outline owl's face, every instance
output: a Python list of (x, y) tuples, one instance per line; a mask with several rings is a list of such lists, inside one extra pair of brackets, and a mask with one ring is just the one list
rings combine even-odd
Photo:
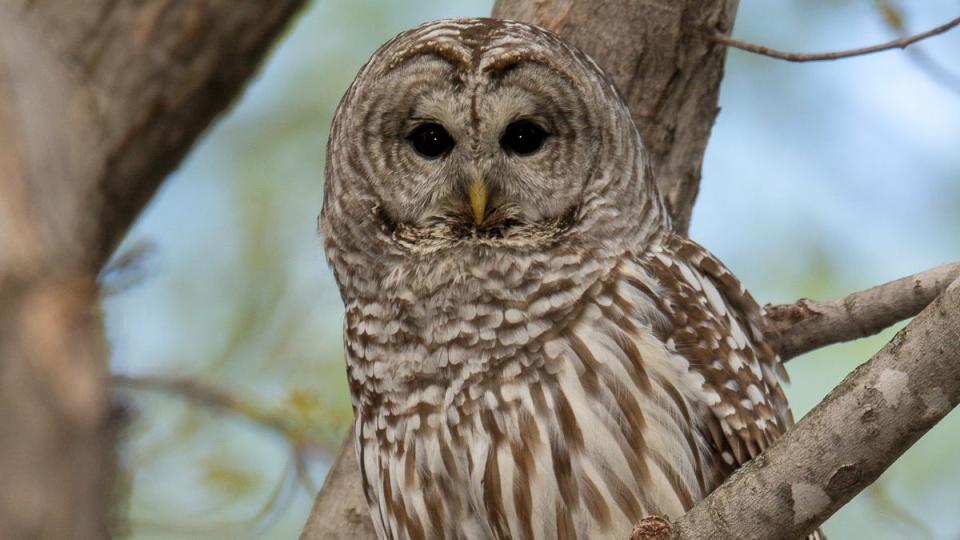
[(421, 52), (385, 69), (365, 97), (369, 104), (358, 143), (363, 152), (382, 158), (373, 163), (375, 179), (370, 185), (382, 202), (383, 217), (395, 223), (420, 229), (445, 224), (440, 230), (465, 239), (489, 240), (514, 234), (513, 227), (550, 223), (565, 224), (575, 211), (596, 160), (603, 134), (577, 87), (561, 69), (526, 59), (520, 49), (514, 62), (501, 62), (482, 70), (452, 62), (435, 51)]
[(391, 280), (473, 272), (481, 277), (487, 268), (501, 267), (524, 257), (540, 260), (572, 251), (622, 249), (637, 244), (643, 230), (659, 227), (660, 202), (644, 171), (642, 144), (630, 114), (607, 77), (589, 58), (544, 29), (523, 23), (485, 19), (461, 19), (431, 23), (403, 33), (383, 46), (361, 70), (336, 112), (328, 148), (326, 189), (321, 227), (326, 239), (327, 253), (345, 295), (350, 283), (363, 281), (369, 289)]

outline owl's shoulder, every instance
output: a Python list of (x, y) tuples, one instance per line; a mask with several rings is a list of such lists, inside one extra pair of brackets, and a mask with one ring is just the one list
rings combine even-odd
[(702, 377), (709, 412), (703, 416), (704, 427), (714, 445), (729, 466), (743, 463), (758, 454), (784, 432), (794, 421), (781, 385), (788, 377), (775, 350), (761, 308), (736, 276), (706, 249), (692, 241), (678, 236), (670, 236), (635, 260), (653, 283), (651, 294), (667, 322), (657, 330), (658, 335), (672, 352), (685, 360), (690, 371)]

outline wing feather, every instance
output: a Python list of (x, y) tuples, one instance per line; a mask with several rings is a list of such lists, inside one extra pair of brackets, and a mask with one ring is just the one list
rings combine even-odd
[(660, 247), (652, 250), (641, 259), (641, 265), (663, 289), (652, 291), (660, 309), (671, 321), (662, 337), (669, 348), (688, 362), (690, 371), (702, 376), (704, 394), (707, 398), (701, 411), (702, 429), (717, 452), (718, 462), (727, 474), (761, 452), (793, 424), (793, 418), (781, 385), (787, 378), (779, 357), (770, 345), (760, 307), (735, 276), (705, 249), (690, 240), (674, 236)]

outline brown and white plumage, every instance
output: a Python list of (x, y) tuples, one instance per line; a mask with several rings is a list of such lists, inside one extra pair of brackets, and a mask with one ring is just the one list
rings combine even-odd
[[(703, 248), (670, 232), (669, 219), (644, 162), (642, 144), (628, 112), (610, 82), (591, 60), (539, 27), (487, 18), (433, 22), (402, 34), (382, 47), (362, 70), (339, 107), (331, 133), (322, 224), (326, 249), (346, 306), (345, 337), (349, 377), (356, 415), (357, 453), (371, 514), (380, 538), (623, 538), (638, 519), (651, 514), (678, 516), (786, 430), (793, 421), (779, 382), (785, 375), (777, 355), (765, 341), (761, 310), (735, 277)], [(423, 126), (441, 126), (450, 139), (435, 156), (411, 148), (411, 135)], [(504, 139), (523, 121), (543, 127), (544, 141), (531, 152)]]

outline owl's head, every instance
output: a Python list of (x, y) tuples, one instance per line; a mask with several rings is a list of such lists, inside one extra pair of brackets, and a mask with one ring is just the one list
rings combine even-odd
[(461, 19), (432, 22), (401, 34), (380, 48), (360, 72), (338, 108), (330, 137), (322, 230), (342, 250), (379, 250), (415, 257), (454, 251), (499, 250), (524, 253), (548, 250), (565, 243), (624, 242), (639, 228), (660, 227), (663, 213), (653, 183), (645, 171), (641, 141), (627, 109), (608, 78), (591, 59), (546, 30), (524, 23), (486, 19)]

